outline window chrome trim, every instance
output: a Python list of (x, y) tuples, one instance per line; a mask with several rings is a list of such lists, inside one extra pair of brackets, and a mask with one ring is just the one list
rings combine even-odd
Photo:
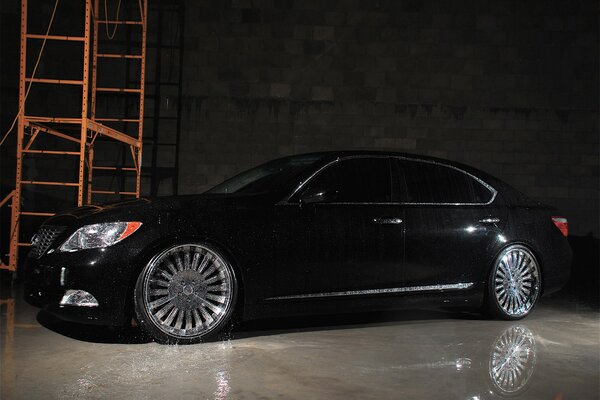
[(268, 301), (302, 299), (321, 298), (366, 295), (373, 295), (386, 294), (405, 293), (431, 291), (458, 290), (465, 290), (474, 286), (474, 283), (470, 282), (466, 283), (446, 284), (405, 287), (360, 290), (347, 291), (331, 292), (314, 293), (294, 295), (271, 297), (264, 299)]
[(476, 181), (487, 189), (492, 195), (491, 199), (483, 203), (458, 203), (442, 202), (438, 203), (434, 202), (405, 202), (399, 203), (405, 205), (442, 205), (463, 206), (467, 206), (471, 205), (476, 206), (492, 204), (496, 198), (498, 193), (496, 189), (480, 178), (458, 167), (433, 160), (429, 160), (405, 157), (401, 156), (392, 156), (390, 157), (410, 161), (432, 164), (452, 169), (468, 176)]
[(442, 202), (438, 203), (434, 202), (379, 202), (375, 203), (361, 202), (343, 202), (313, 203), (316, 205), (339, 205), (343, 204), (350, 205), (406, 205), (456, 206), (477, 206), (488, 205), (494, 202), (498, 193), (496, 189), (480, 178), (460, 168), (437, 161), (393, 155), (357, 155), (353, 156), (338, 157), (324, 165), (314, 172), (306, 179), (300, 183), (292, 193), (276, 204), (279, 205), (299, 205), (302, 203), (296, 202), (290, 202), (290, 199), (296, 195), (303, 187), (323, 170), (336, 163), (343, 160), (358, 158), (394, 158), (402, 160), (432, 164), (453, 169), (466, 175), (473, 179), (490, 191), (492, 195), (491, 199), (484, 203), (458, 203)]

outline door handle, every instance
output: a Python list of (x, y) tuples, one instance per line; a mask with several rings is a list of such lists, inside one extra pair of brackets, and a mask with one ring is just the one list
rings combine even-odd
[(495, 217), (487, 217), (489, 218), (484, 218), (479, 220), (478, 222), (484, 224), (494, 224), (500, 222), (500, 219)]
[(374, 223), (379, 224), (400, 224), (404, 221), (402, 219), (398, 218), (378, 217), (380, 218), (374, 218), (373, 221)]

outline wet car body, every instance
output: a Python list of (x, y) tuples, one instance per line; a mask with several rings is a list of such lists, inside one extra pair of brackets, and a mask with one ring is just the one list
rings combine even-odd
[[(317, 161), (278, 185), (260, 193), (217, 193), (131, 200), (112, 204), (85, 206), (56, 215), (45, 222), (43, 227), (56, 227), (59, 231), (39, 258), (29, 256), (25, 266), (26, 296), (28, 301), (65, 320), (106, 325), (124, 325), (133, 317), (133, 292), (139, 275), (155, 254), (168, 246), (185, 243), (201, 243), (216, 249), (229, 260), (238, 282), (236, 313), (244, 319), (323, 313), (356, 312), (427, 306), (454, 307), (480, 309), (485, 300), (488, 280), (495, 258), (508, 246), (518, 244), (531, 249), (541, 269), (541, 295), (561, 289), (568, 279), (571, 253), (567, 240), (550, 220), (557, 210), (531, 200), (498, 179), (470, 167), (444, 160), (406, 154), (363, 151), (320, 153)], [(327, 168), (341, 161), (353, 159), (385, 159), (389, 166), (390, 196), (386, 202), (303, 202), (300, 198), (303, 190)], [(399, 172), (399, 162), (415, 162), (443, 166), (467, 175), (488, 188), (490, 198), (473, 204), (451, 203), (423, 203), (407, 201), (402, 194), (407, 178)], [(59, 251), (59, 247), (80, 227), (108, 221), (139, 221), (143, 224), (136, 233), (113, 246), (69, 252)], [(81, 307), (59, 304), (68, 289), (85, 290), (98, 299), (98, 307)]]

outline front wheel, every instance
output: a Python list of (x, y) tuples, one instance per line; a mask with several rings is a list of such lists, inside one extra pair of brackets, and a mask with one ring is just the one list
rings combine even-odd
[(197, 343), (215, 336), (227, 325), (231, 318), (236, 300), (237, 286), (234, 272), (227, 260), (214, 249), (204, 244), (191, 243), (172, 246), (154, 256), (142, 271), (137, 280), (134, 297), (136, 314), (141, 327), (157, 341), (163, 343), (179, 343), (186, 344)]
[(488, 304), (490, 311), (494, 316), (507, 320), (516, 320), (521, 319), (528, 315), (538, 300), (541, 289), (541, 275), (539, 265), (533, 253), (526, 247), (522, 245), (511, 245), (502, 251), (495, 261), (488, 284)]

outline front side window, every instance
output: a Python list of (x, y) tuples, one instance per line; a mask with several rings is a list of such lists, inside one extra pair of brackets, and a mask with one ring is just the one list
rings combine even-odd
[(401, 179), (400, 190), (400, 196), (401, 202), (408, 203), (479, 204), (487, 203), (492, 199), (493, 193), (480, 182), (464, 172), (447, 166), (427, 162), (404, 160), (397, 160), (397, 165)]
[(359, 157), (341, 160), (327, 167), (307, 183), (304, 191), (325, 191), (330, 194), (324, 202), (347, 203), (382, 203), (391, 201), (391, 176), (389, 159), (384, 157), (376, 158)]
[(232, 193), (245, 194), (254, 194), (276, 189), (281, 185), (287, 182), (318, 162), (323, 156), (320, 154), (314, 153), (287, 157), (271, 161), (241, 173), (219, 184), (208, 191), (208, 193), (228, 194)]

